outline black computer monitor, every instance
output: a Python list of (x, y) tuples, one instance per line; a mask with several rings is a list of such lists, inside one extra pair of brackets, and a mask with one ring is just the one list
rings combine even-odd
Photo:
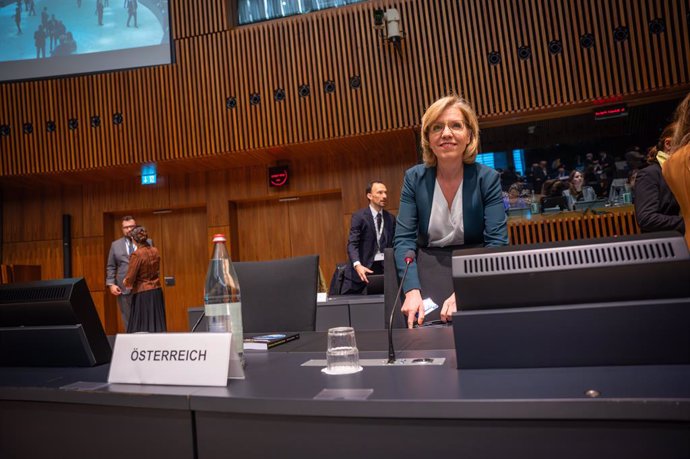
[(84, 278), (63, 279), (1, 285), (0, 290), (0, 365), (7, 366), (92, 366), (109, 362), (112, 351), (99, 318)]
[(543, 197), (541, 200), (541, 209), (544, 214), (551, 211), (555, 211), (557, 212), (568, 209), (568, 202), (566, 196), (552, 196), (548, 197)]
[(384, 274), (373, 274), (368, 276), (367, 277), (368, 281), (367, 285), (365, 289), (365, 295), (382, 295), (384, 292)]
[(589, 209), (593, 210), (603, 208), (610, 202), (606, 199), (595, 199), (597, 200), (585, 201), (578, 201), (574, 202), (574, 210), (579, 211), (583, 211)]
[(458, 311), (452, 315), (458, 368), (514, 368), (615, 365), (690, 364), (690, 331), (687, 326), (690, 316), (690, 256), (683, 236), (673, 231), (612, 238), (457, 251), (453, 255), (453, 279)]
[(682, 236), (674, 231), (627, 236), (464, 250), (453, 252), (453, 280), (458, 308), (463, 310), (546, 306), (595, 302), (690, 297), (690, 254)]

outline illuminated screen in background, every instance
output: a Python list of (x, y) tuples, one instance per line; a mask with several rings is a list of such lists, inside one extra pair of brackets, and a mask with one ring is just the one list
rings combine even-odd
[(351, 4), (360, 3), (366, 0), (237, 0), (238, 25), (243, 25), (263, 21), (282, 18), (294, 15), (303, 14), (330, 8), (346, 6)]
[(165, 64), (171, 63), (171, 57), (168, 0), (0, 0), (0, 37), (2, 41), (0, 48), (0, 81), (24, 80)]

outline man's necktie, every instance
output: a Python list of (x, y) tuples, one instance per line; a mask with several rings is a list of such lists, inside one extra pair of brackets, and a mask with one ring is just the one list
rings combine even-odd
[(382, 220), (382, 215), (380, 211), (376, 216), (376, 225), (377, 237), (379, 234), (381, 235), (378, 241), (379, 245), (382, 246), (383, 244), (383, 234), (381, 230)]

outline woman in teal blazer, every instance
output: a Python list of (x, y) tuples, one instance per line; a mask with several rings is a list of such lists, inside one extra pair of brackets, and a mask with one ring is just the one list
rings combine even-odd
[[(406, 170), (401, 196), (394, 241), (395, 260), (400, 278), (405, 268), (405, 255), (408, 250), (415, 250), (419, 247), (461, 245), (501, 246), (508, 244), (507, 221), (502, 198), (499, 173), (493, 169), (475, 162), (479, 140), (478, 120), (471, 106), (458, 96), (448, 96), (434, 102), (427, 110), (422, 119), (422, 146), (424, 163)], [(408, 327), (413, 327), (416, 313), (420, 326), (425, 318), (416, 263), (409, 266), (403, 289), (405, 296), (402, 311), (407, 317)], [(454, 293), (444, 302), (441, 312), (441, 319), (446, 322), (456, 310)]]

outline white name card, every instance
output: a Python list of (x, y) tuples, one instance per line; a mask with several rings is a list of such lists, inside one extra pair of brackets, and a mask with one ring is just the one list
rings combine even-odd
[(227, 382), (231, 352), (231, 333), (137, 333), (117, 335), (108, 378), (109, 383), (155, 384), (163, 385), (226, 386)]

